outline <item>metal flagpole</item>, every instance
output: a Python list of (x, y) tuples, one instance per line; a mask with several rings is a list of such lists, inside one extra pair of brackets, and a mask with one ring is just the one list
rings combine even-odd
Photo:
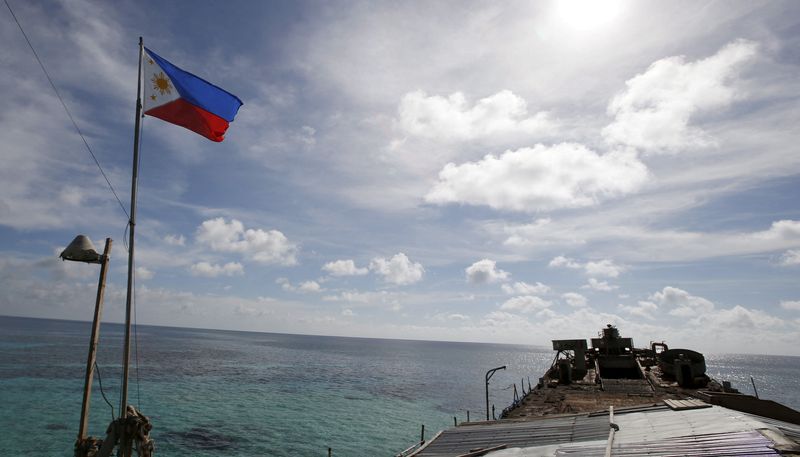
[(134, 251), (136, 216), (136, 200), (138, 179), (140, 124), (142, 109), (142, 101), (141, 97), (142, 81), (143, 39), (139, 36), (139, 58), (135, 126), (135, 132), (133, 150), (133, 158), (129, 231), (129, 240), (128, 263), (126, 309), (125, 328), (125, 336), (123, 356), (123, 379), (121, 391), (121, 418), (127, 417), (127, 399), (129, 370), (131, 318), (134, 265)]

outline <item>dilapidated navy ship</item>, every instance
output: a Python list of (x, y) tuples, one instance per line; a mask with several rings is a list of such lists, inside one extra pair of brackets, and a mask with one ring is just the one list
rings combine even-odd
[(452, 428), (441, 431), (428, 441), (423, 441), (397, 456), (437, 457), (516, 456), (665, 456), (703, 456), (800, 455), (800, 412), (776, 402), (741, 393), (726, 382), (720, 382), (707, 376), (704, 355), (693, 350), (669, 347), (665, 342), (651, 342), (647, 348), (635, 348), (632, 338), (622, 337), (616, 327), (609, 324), (588, 345), (586, 339), (552, 340), (555, 356), (551, 366), (538, 382), (502, 412), (499, 419), (476, 422), (463, 422)]

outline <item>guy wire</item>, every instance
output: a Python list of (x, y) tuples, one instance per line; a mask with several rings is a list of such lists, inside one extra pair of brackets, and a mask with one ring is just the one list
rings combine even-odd
[(4, 2), (30, 48), (36, 60), (40, 66), (57, 97), (67, 114), (75, 129), (108, 185), (109, 188), (116, 199), (120, 207), (127, 217), (130, 219), (129, 215), (110, 181), (88, 143), (85, 137), (80, 129), (53, 81), (20, 23), (7, 0), (4, 0)]

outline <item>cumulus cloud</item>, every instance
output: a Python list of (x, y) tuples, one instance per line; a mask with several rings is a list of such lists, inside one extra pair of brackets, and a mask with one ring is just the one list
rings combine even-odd
[(796, 300), (794, 301), (782, 301), (781, 300), (780, 305), (783, 309), (796, 311), (800, 311), (800, 300)]
[(340, 302), (352, 308), (359, 307), (378, 307), (390, 310), (396, 312), (402, 310), (403, 306), (401, 302), (406, 295), (387, 291), (366, 292), (362, 292), (355, 290), (343, 291), (334, 295), (326, 295), (321, 298), (328, 302)]
[(183, 235), (179, 235), (169, 234), (164, 237), (164, 240), (167, 244), (177, 246), (185, 246), (185, 238)]
[(575, 208), (595, 205), (600, 201), (625, 195), (638, 191), (647, 182), (648, 170), (633, 152), (615, 151), (601, 155), (580, 144), (563, 143), (552, 146), (537, 145), (533, 147), (507, 151), (498, 157), (491, 154), (476, 162), (467, 162), (460, 165), (449, 163), (439, 172), (439, 180), (424, 198), (428, 203), (437, 204), (455, 203), (488, 206), (495, 209), (530, 212), (567, 208)]
[(656, 304), (648, 301), (639, 301), (638, 305), (634, 306), (621, 304), (618, 305), (618, 309), (628, 314), (645, 318), (651, 320), (655, 319), (654, 312), (657, 311), (658, 307)]
[(470, 140), (497, 135), (522, 134), (532, 135), (550, 132), (554, 129), (554, 124), (545, 112), (539, 112), (532, 116), (528, 113), (526, 101), (508, 90), (504, 90), (478, 101), (470, 108), (464, 93), (456, 92), (447, 97), (439, 96), (428, 96), (424, 91), (416, 91), (408, 93), (402, 98), (398, 110), (401, 128), (408, 134), (427, 138), (447, 141), (460, 140)]
[(567, 304), (573, 307), (582, 307), (587, 305), (587, 301), (586, 297), (580, 294), (572, 292), (564, 293), (561, 297)]
[(581, 287), (584, 289), (588, 289), (607, 292), (618, 289), (618, 286), (614, 285), (610, 285), (607, 281), (601, 281), (594, 278), (589, 278), (587, 284)]
[(136, 272), (136, 277), (137, 279), (146, 280), (152, 279), (154, 276), (154, 272), (150, 270), (145, 267), (136, 267), (135, 274)]
[(785, 327), (786, 322), (763, 311), (750, 309), (737, 305), (730, 309), (720, 309), (697, 317), (693, 322), (700, 327), (722, 332), (764, 330), (771, 331)]
[(221, 252), (239, 253), (247, 259), (257, 262), (267, 264), (293, 265), (297, 264), (296, 255), (299, 247), (289, 241), (284, 234), (277, 230), (245, 229), (243, 223), (233, 218), (229, 224), (223, 217), (204, 221), (197, 229), (196, 237), (199, 242), (207, 245), (216, 251)]
[(564, 256), (557, 256), (549, 262), (548, 266), (554, 268), (560, 268), (581, 269), (583, 265), (571, 258), (568, 258)]
[(496, 267), (496, 262), (488, 259), (483, 259), (474, 263), (465, 269), (466, 277), (467, 282), (474, 284), (481, 284), (494, 283), (508, 280), (510, 276), (509, 273)]
[(649, 298), (654, 302), (660, 306), (672, 308), (669, 312), (670, 315), (682, 317), (690, 317), (711, 312), (714, 308), (714, 304), (710, 301), (704, 298), (691, 295), (686, 291), (678, 288), (667, 286), (661, 291), (655, 293)]
[(510, 298), (500, 306), (500, 309), (504, 311), (518, 311), (524, 313), (531, 313), (551, 307), (552, 303), (539, 297), (531, 295), (522, 295), (524, 296)]
[(347, 259), (349, 260), (338, 260), (326, 263), (322, 268), (322, 270), (327, 272), (333, 276), (350, 276), (365, 275), (369, 272), (368, 268), (358, 268), (353, 260)]
[(625, 90), (614, 97), (608, 107), (608, 112), (615, 120), (603, 130), (603, 135), (609, 143), (627, 145), (651, 153), (672, 153), (689, 148), (706, 147), (714, 144), (714, 140), (700, 129), (689, 125), (693, 115), (727, 107), (743, 95), (734, 83), (741, 67), (757, 54), (757, 45), (751, 41), (739, 40), (725, 46), (713, 56), (693, 62), (686, 62), (685, 56), (675, 56), (656, 61), (644, 72), (627, 81)]
[(506, 284), (501, 285), (502, 290), (507, 294), (530, 295), (539, 295), (548, 293), (551, 289), (550, 287), (537, 281), (535, 284), (529, 284), (525, 282), (516, 282), (512, 285)]
[(292, 284), (287, 278), (278, 278), (276, 281), (277, 284), (281, 285), (282, 289), (288, 291), (306, 293), (317, 293), (323, 290), (321, 286), (318, 282), (312, 280), (304, 281), (296, 285)]
[(193, 276), (211, 277), (240, 275), (244, 273), (243, 266), (237, 262), (230, 262), (223, 265), (216, 264), (212, 264), (208, 262), (201, 262), (194, 264), (190, 267), (190, 271)]
[(600, 276), (613, 278), (617, 278), (624, 269), (624, 267), (616, 264), (611, 260), (605, 259), (597, 262), (593, 261), (587, 262), (584, 267), (587, 274), (591, 276)]
[(369, 269), (374, 272), (382, 276), (386, 282), (399, 285), (406, 285), (415, 283), (421, 280), (425, 271), (424, 267), (419, 263), (413, 262), (403, 253), (398, 253), (390, 259), (379, 257), (373, 259), (370, 263)]
[(800, 250), (788, 250), (781, 256), (780, 261), (780, 265), (785, 266), (793, 266), (800, 265)]
[(545, 308), (549, 308), (552, 304), (551, 302), (535, 296), (517, 296), (509, 299), (501, 305), (500, 309), (504, 311), (516, 311), (524, 313), (530, 313), (544, 310)]
[(604, 259), (596, 261), (589, 261), (584, 263), (579, 262), (574, 259), (562, 256), (557, 256), (550, 261), (548, 267), (554, 268), (583, 269), (587, 275), (595, 277), (599, 276), (613, 278), (617, 278), (621, 273), (625, 271), (625, 267), (616, 263), (610, 259)]
[(468, 315), (457, 313), (438, 313), (430, 317), (431, 319), (439, 322), (460, 322), (462, 323), (470, 320), (470, 317)]

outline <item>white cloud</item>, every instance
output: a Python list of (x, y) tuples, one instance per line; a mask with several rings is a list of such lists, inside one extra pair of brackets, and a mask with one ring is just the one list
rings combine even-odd
[(619, 286), (611, 285), (606, 281), (600, 281), (594, 278), (589, 278), (587, 284), (581, 287), (584, 289), (589, 289), (599, 291), (603, 291), (607, 292), (618, 289)]
[(480, 100), (470, 108), (463, 93), (457, 92), (447, 97), (437, 96), (428, 96), (422, 91), (409, 92), (402, 98), (398, 110), (401, 128), (409, 134), (422, 137), (440, 140), (473, 140), (478, 138), (516, 134), (535, 135), (554, 131), (554, 124), (544, 111), (529, 117), (526, 102), (507, 89)]
[(135, 274), (136, 272), (136, 278), (142, 280), (148, 280), (153, 278), (155, 274), (154, 273), (154, 272), (150, 270), (145, 267), (136, 267)]
[(667, 286), (662, 291), (654, 293), (649, 299), (661, 306), (665, 307), (672, 308), (669, 312), (670, 315), (682, 317), (691, 317), (708, 313), (714, 310), (714, 304), (710, 301), (701, 297), (693, 296), (686, 291), (678, 288)]
[(377, 293), (352, 291), (344, 291), (337, 295), (327, 295), (323, 297), (323, 300), (337, 302), (362, 303), (368, 303), (372, 301), (377, 297), (383, 298), (381, 294)]
[(600, 201), (636, 192), (645, 184), (648, 178), (648, 169), (632, 152), (616, 151), (601, 155), (579, 144), (571, 143), (562, 143), (551, 146), (537, 145), (533, 147), (507, 151), (498, 157), (490, 154), (477, 162), (467, 162), (460, 165), (449, 163), (439, 172), (439, 181), (424, 198), (428, 203), (439, 204), (456, 203), (474, 205), (485, 205), (495, 209), (532, 212), (562, 208), (575, 208), (595, 205)]
[(272, 314), (269, 310), (257, 308), (253, 306), (249, 306), (242, 304), (240, 304), (234, 308), (234, 313), (242, 316), (249, 317), (261, 317), (266, 316)]
[(530, 313), (542, 310), (551, 306), (551, 302), (535, 296), (519, 296), (511, 298), (501, 305), (500, 309), (506, 311), (517, 311), (525, 313)]
[(779, 318), (770, 315), (760, 310), (750, 309), (737, 305), (730, 309), (725, 309), (715, 310), (699, 316), (693, 320), (694, 324), (708, 332), (719, 333), (732, 333), (741, 338), (750, 337), (754, 335), (742, 335), (741, 332), (756, 331), (775, 331), (786, 326), (787, 322)]
[(211, 277), (226, 276), (240, 275), (244, 273), (243, 266), (237, 262), (230, 262), (223, 265), (216, 264), (212, 264), (208, 262), (201, 262), (194, 264), (190, 267), (190, 271), (193, 276)]
[(287, 278), (278, 278), (276, 281), (277, 284), (281, 285), (282, 289), (286, 291), (298, 292), (305, 293), (318, 293), (324, 291), (318, 282), (312, 280), (304, 281), (294, 286)]
[(574, 259), (563, 256), (557, 256), (549, 262), (548, 266), (554, 268), (559, 268), (561, 267), (573, 269), (579, 269), (583, 268), (582, 264), (578, 263)]
[(229, 224), (223, 217), (205, 220), (197, 229), (196, 236), (198, 241), (209, 246), (216, 251), (238, 253), (242, 255), (247, 259), (266, 264), (295, 265), (298, 247), (289, 241), (284, 234), (277, 230), (245, 229), (242, 223), (234, 218)]
[(621, 273), (625, 271), (625, 267), (617, 264), (612, 259), (604, 259), (597, 261), (589, 261), (585, 263), (578, 262), (574, 259), (562, 256), (557, 256), (550, 261), (548, 267), (554, 268), (583, 269), (587, 275), (595, 277), (600, 276), (604, 277), (617, 278)]
[(177, 246), (184, 246), (185, 244), (185, 237), (182, 235), (177, 235), (169, 234), (164, 237), (164, 240), (167, 244)]
[(800, 311), (800, 300), (797, 300), (793, 301), (781, 301), (780, 304), (781, 308), (788, 310), (799, 311)]
[(657, 304), (647, 301), (639, 301), (637, 306), (632, 306), (619, 304), (617, 308), (628, 314), (645, 318), (651, 320), (655, 319), (655, 316), (653, 314), (658, 308)]
[(442, 322), (457, 322), (461, 323), (472, 320), (468, 315), (457, 313), (442, 313), (438, 313), (430, 317), (430, 319), (435, 321)]
[(597, 261), (589, 261), (584, 266), (587, 275), (592, 276), (600, 276), (613, 278), (617, 278), (625, 269), (624, 267), (616, 264), (611, 260), (607, 259)]
[(735, 87), (734, 81), (742, 65), (752, 59), (757, 54), (757, 45), (751, 41), (739, 40), (728, 44), (711, 57), (687, 63), (682, 55), (656, 61), (644, 72), (627, 81), (625, 91), (616, 95), (608, 107), (608, 114), (615, 116), (615, 120), (603, 130), (603, 135), (609, 143), (628, 145), (648, 152), (659, 153), (676, 152), (685, 149), (714, 145), (715, 141), (699, 128), (688, 126), (693, 116), (698, 113), (718, 110), (726, 107), (742, 96), (741, 91)]
[(785, 266), (793, 266), (800, 265), (800, 250), (788, 250), (781, 256), (780, 261), (780, 265)]
[[(507, 246), (530, 253), (535, 252), (547, 253), (555, 246), (573, 248), (585, 245), (599, 246), (598, 254), (612, 255), (623, 258), (627, 262), (650, 261), (683, 261), (728, 256), (771, 253), (775, 251), (796, 250), (800, 245), (800, 220), (781, 220), (770, 223), (767, 229), (755, 231), (736, 231), (732, 230), (703, 232), (658, 228), (641, 225), (641, 218), (657, 220), (660, 214), (668, 214), (693, 206), (700, 197), (692, 193), (672, 202), (646, 199), (633, 207), (622, 205), (604, 214), (585, 214), (575, 218), (544, 222), (540, 219), (530, 224), (514, 224), (498, 223), (486, 224), (486, 229), (491, 232)], [(577, 268), (585, 264), (560, 255), (551, 261), (551, 266)], [(605, 244), (611, 249), (603, 249)]]
[(581, 307), (586, 306), (587, 302), (586, 297), (580, 294), (572, 292), (562, 294), (561, 296), (567, 304), (573, 307)]
[(353, 260), (347, 259), (349, 260), (338, 260), (326, 263), (322, 268), (322, 270), (327, 272), (333, 276), (351, 276), (364, 275), (369, 272), (368, 268), (358, 268)]
[(508, 272), (498, 269), (495, 261), (487, 259), (483, 259), (474, 263), (465, 269), (466, 277), (467, 282), (474, 284), (483, 284), (499, 282), (508, 280), (510, 276)]
[(325, 295), (321, 299), (328, 302), (341, 302), (352, 308), (359, 307), (376, 307), (390, 310), (395, 312), (400, 311), (403, 307), (401, 302), (406, 295), (387, 291), (367, 292), (362, 292), (355, 290), (350, 291), (343, 291), (335, 295)]
[(356, 315), (351, 309), (347, 308), (341, 311), (341, 315), (345, 317), (352, 317)]
[(319, 292), (322, 290), (320, 284), (315, 281), (311, 280), (309, 281), (305, 281), (299, 284), (298, 290), (302, 292)]
[(406, 285), (415, 283), (421, 280), (425, 271), (424, 267), (419, 263), (411, 262), (409, 258), (403, 253), (398, 253), (390, 259), (380, 258), (374, 258), (371, 262), (369, 268), (378, 274), (382, 275), (385, 281), (393, 284), (402, 285)]
[(529, 284), (525, 282), (516, 282), (512, 285), (506, 284), (502, 284), (501, 287), (504, 292), (508, 294), (529, 295), (539, 295), (548, 293), (551, 289), (550, 287), (537, 281), (535, 284)]

